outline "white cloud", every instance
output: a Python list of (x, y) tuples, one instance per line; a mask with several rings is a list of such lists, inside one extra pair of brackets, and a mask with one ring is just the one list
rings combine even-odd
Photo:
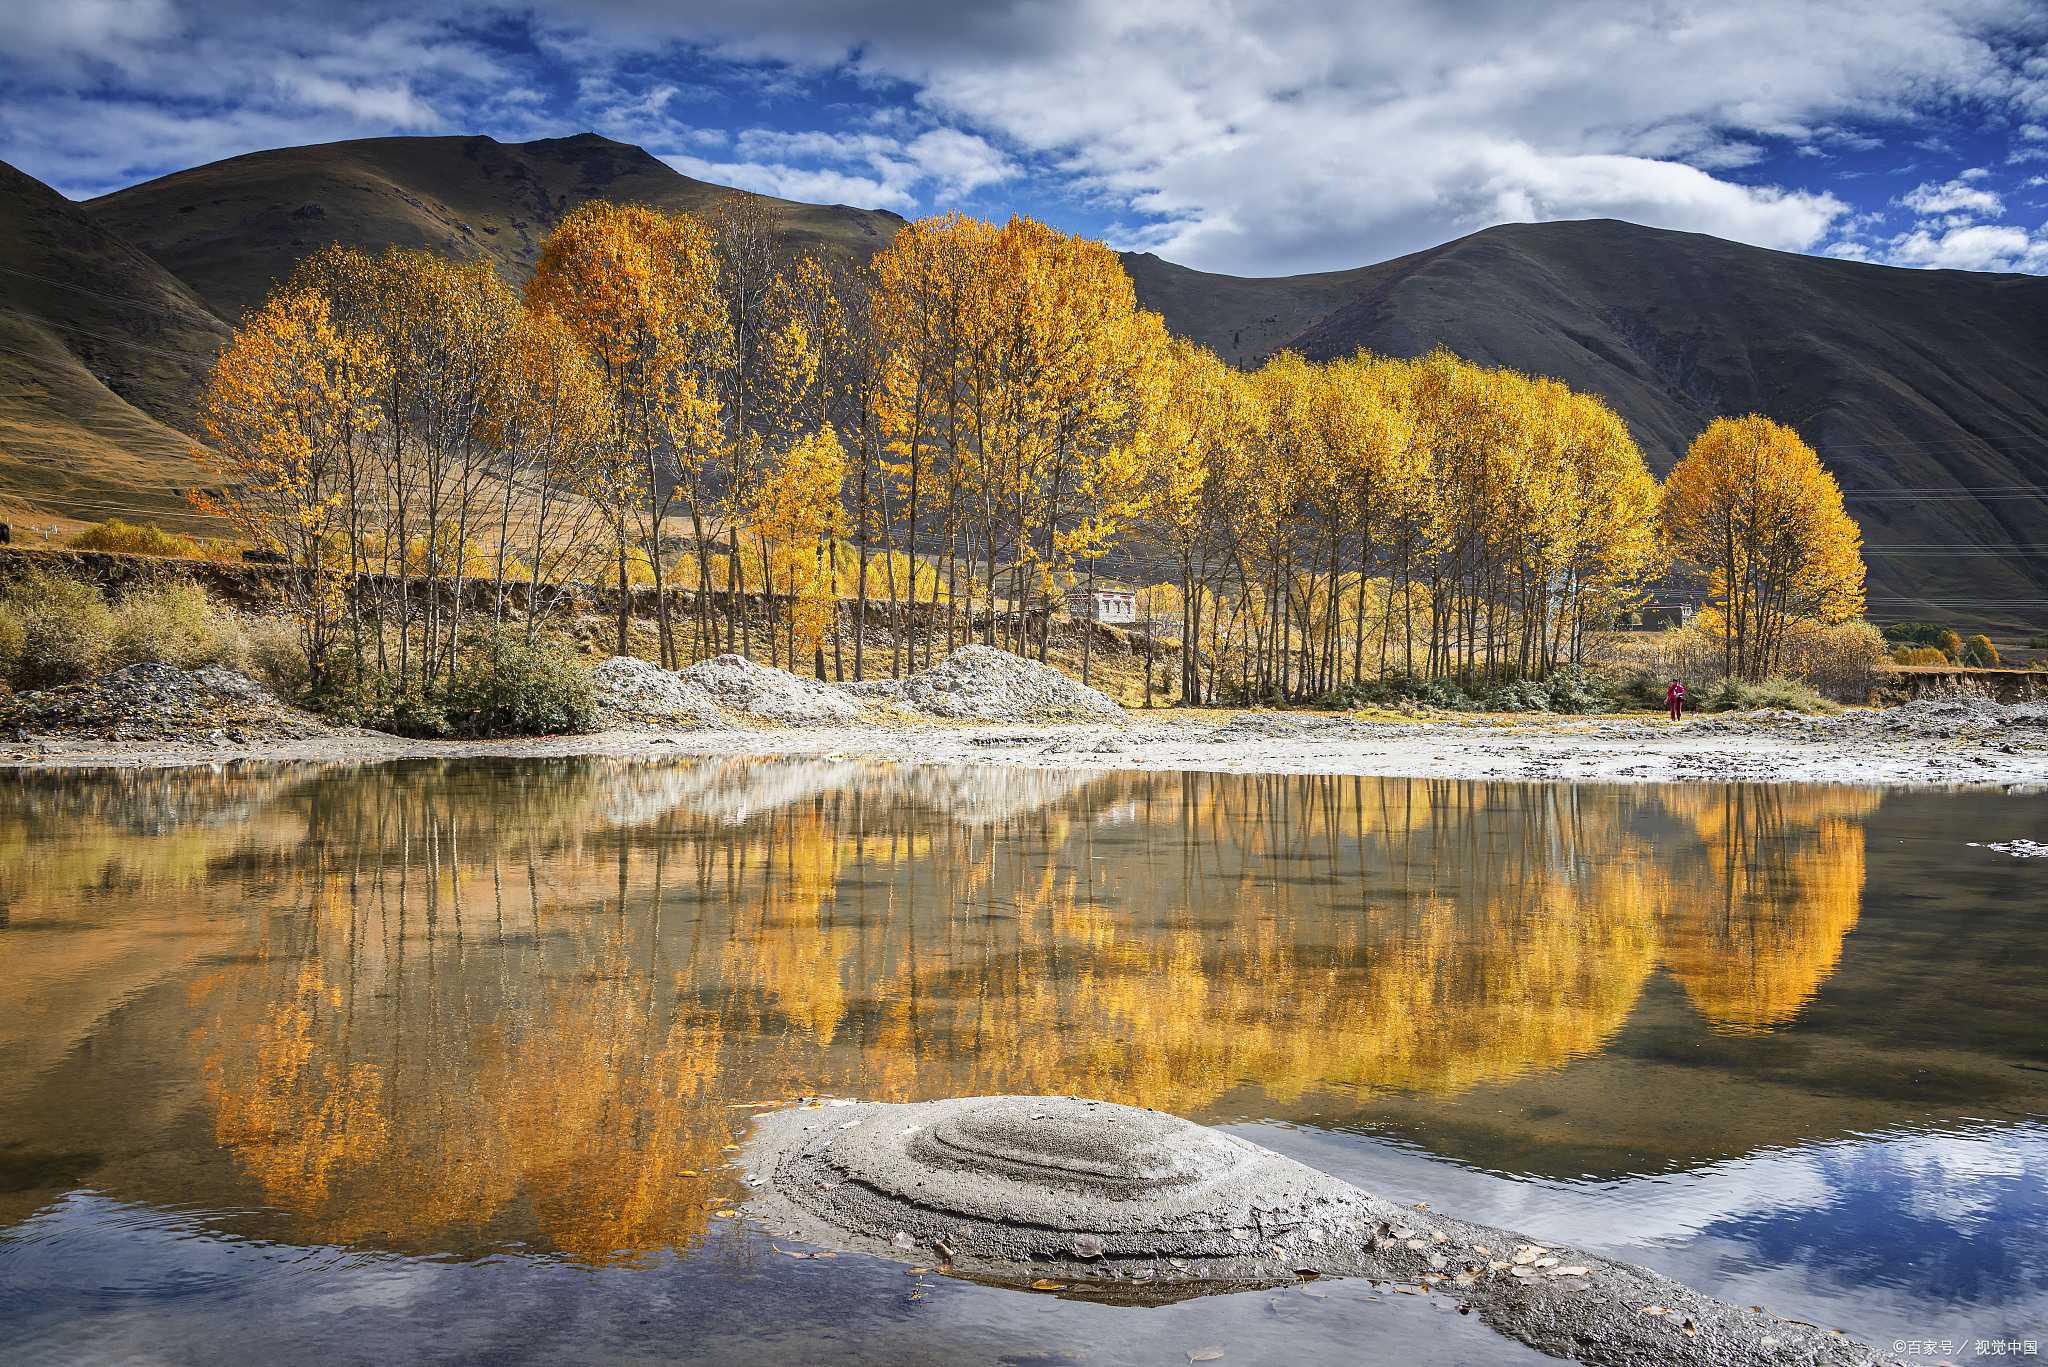
[(789, 132), (749, 128), (733, 139), (733, 160), (717, 161), (681, 152), (661, 158), (685, 174), (791, 200), (850, 204), (916, 213), (920, 207), (919, 189), (927, 188), (943, 196), (959, 196), (1012, 177), (1017, 171), (1007, 158), (981, 138), (950, 129), (930, 129), (906, 140), (884, 133)]
[[(1523, 0), (1082, 0), (547, 0), (500, 8), (442, 0), (314, 5), (308, 0), (79, 0), (37, 8), (33, 41), (44, 110), (68, 100), (64, 128), (13, 135), (37, 169), (61, 167), (70, 187), (104, 187), (148, 160), (380, 132), (457, 130), (545, 136), (587, 126), (645, 144), (688, 173), (796, 198), (840, 200), (916, 213), (999, 185), (1076, 198), (1094, 211), (1129, 218), (1121, 239), (1207, 269), (1260, 273), (1339, 268), (1415, 250), (1496, 222), (1612, 216), (1779, 248), (1885, 252), (1861, 235), (1841, 197), (1806, 186), (1757, 184), (1742, 173), (1778, 150), (1869, 150), (1871, 128), (1890, 123), (1939, 140), (1953, 110), (1976, 102), (2013, 120), (2015, 147), (2038, 147), (2048, 123), (2048, 68), (2036, 53), (2048, 21), (2034, 0)], [(1948, 240), (1994, 214), (1992, 187), (1961, 178), (1927, 184), (1899, 253), (1965, 256), (1982, 237)], [(727, 62), (785, 128), (699, 127), (726, 118), (686, 73)], [(868, 107), (803, 109), (824, 80), (865, 86)], [(582, 82), (551, 107), (530, 97), (549, 62)], [(487, 43), (493, 26), (527, 34), (534, 48)], [(0, 103), (0, 118), (22, 130), (38, 108)]]
[(1944, 215), (1957, 217), (1965, 221), (1977, 217), (2001, 217), (2004, 211), (2003, 199), (1995, 192), (1974, 188), (1969, 182), (1986, 174), (1980, 169), (1941, 185), (1924, 182), (1896, 202), (1922, 216)]
[(1885, 243), (1881, 258), (1890, 265), (1980, 271), (2048, 271), (2048, 235), (2031, 235), (2024, 229), (2008, 226), (1980, 225), (1950, 228), (1920, 226)]
[[(908, 83), (927, 111), (1069, 177), (1079, 194), (1157, 219), (1127, 236), (1203, 268), (1260, 272), (1339, 267), (1415, 249), (1496, 221), (1613, 215), (1791, 249), (1823, 244), (1847, 207), (1827, 193), (1737, 183), (1718, 174), (1753, 165), (1771, 139), (1820, 150), (1868, 145), (1852, 125), (1912, 118), (1960, 99), (2048, 107), (2048, 77), (2014, 60), (2009, 35), (2042, 27), (2041, 15), (2016, 0), (1672, 0), (1651, 8), (1625, 0), (1468, 0), (1458, 5), (1398, 0), (1363, 8), (1342, 0), (1061, 0), (970, 6), (876, 0), (839, 7), (819, 0), (764, 0), (739, 12), (687, 5), (688, 25), (731, 56), (848, 67), (871, 81)], [(654, 0), (614, 0), (579, 10), (587, 23), (641, 36), (660, 30)]]

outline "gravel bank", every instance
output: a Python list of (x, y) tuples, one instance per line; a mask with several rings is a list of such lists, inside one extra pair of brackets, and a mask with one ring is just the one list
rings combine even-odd
[[(1458, 715), (1411, 721), (1362, 720), (1333, 714), (1169, 709), (1107, 713), (1084, 701), (1090, 721), (991, 722), (938, 717), (870, 684), (842, 689), (755, 665), (742, 672), (719, 664), (726, 692), (640, 662), (614, 663), (609, 730), (593, 734), (494, 741), (417, 741), (324, 725), (279, 703), (243, 675), (209, 684), (206, 671), (178, 675), (167, 697), (124, 711), (145, 692), (102, 680), (75, 693), (17, 696), (0, 704), (0, 763), (46, 766), (136, 766), (220, 761), (225, 757), (363, 761), (412, 756), (754, 756), (1066, 770), (1194, 770), (1275, 774), (1308, 773), (1495, 781), (1840, 783), (1871, 786), (2048, 788), (2048, 707), (1934, 699), (1822, 718), (1771, 712), (1690, 717), (1678, 723), (1647, 716)], [(784, 721), (769, 714), (810, 716), (818, 688), (854, 710), (825, 720)], [(1026, 696), (1019, 714), (1036, 718), (1048, 695)], [(2041, 839), (2043, 831), (2010, 831), (1987, 837)], [(972, 690), (953, 694), (972, 713)], [(53, 695), (101, 700), (51, 703)]]

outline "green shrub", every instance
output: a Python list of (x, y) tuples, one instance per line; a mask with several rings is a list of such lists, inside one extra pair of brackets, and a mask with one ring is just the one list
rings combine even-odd
[(148, 661), (162, 661), (188, 670), (214, 664), (238, 669), (243, 662), (244, 642), (235, 614), (216, 605), (196, 582), (181, 577), (132, 588), (114, 605), (109, 662), (114, 667)]
[(443, 690), (441, 700), (450, 728), (462, 735), (543, 734), (592, 730), (598, 719), (595, 688), (589, 675), (560, 651), (546, 644), (530, 644), (510, 629), (486, 632), (464, 655), (459, 668)]
[(1886, 641), (1896, 644), (1935, 646), (1941, 637), (1951, 633), (1949, 628), (1939, 624), (1920, 622), (1904, 622), (1883, 627), (1880, 632)]
[(589, 674), (550, 644), (527, 644), (516, 631), (478, 630), (461, 652), (452, 673), (427, 690), (415, 678), (397, 684), (379, 673), (371, 659), (357, 660), (344, 642), (331, 653), (325, 675), (310, 691), (308, 706), (335, 721), (410, 737), (473, 736), (563, 733), (593, 729), (598, 720), (595, 688)]
[(2048, 650), (2048, 637), (2032, 637), (2027, 643), (2028, 649)]
[(64, 574), (30, 571), (0, 588), (0, 599), (19, 631), (19, 644), (10, 666), (8, 682), (17, 689), (43, 689), (88, 679), (106, 668), (111, 655), (113, 615), (97, 586)]
[(1961, 662), (1972, 667), (1997, 667), (2000, 663), (2000, 658), (1992, 642), (1984, 634), (1972, 635), (1964, 644), (1961, 653)]
[(1406, 702), (1451, 711), (1531, 712), (1580, 713), (1604, 710), (1614, 705), (1614, 694), (1628, 686), (1576, 664), (1561, 667), (1544, 680), (1518, 680), (1482, 687), (1469, 694), (1450, 682), (1396, 674), (1363, 683), (1346, 684), (1316, 700), (1317, 706), (1353, 710), (1364, 707), (1396, 707)]
[(1638, 675), (1623, 682), (1615, 688), (1612, 694), (1613, 705), (1619, 710), (1633, 709), (1663, 712), (1667, 707), (1665, 690), (1669, 682), (1645, 675)]
[(450, 735), (450, 725), (437, 693), (424, 690), (415, 679), (399, 684), (385, 679), (369, 661), (358, 662), (348, 650), (339, 647), (330, 653), (324, 675), (312, 685), (305, 706), (338, 723), (414, 738), (435, 738)]
[(1769, 709), (1828, 715), (1839, 713), (1842, 708), (1802, 682), (1782, 677), (1773, 677), (1754, 684), (1730, 678), (1722, 680), (1708, 690), (1699, 705), (1702, 710), (1717, 712)]

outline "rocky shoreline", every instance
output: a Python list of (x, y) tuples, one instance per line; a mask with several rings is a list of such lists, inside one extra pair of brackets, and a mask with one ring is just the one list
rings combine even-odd
[(19, 768), (151, 767), (278, 760), (364, 763), (404, 758), (615, 756), (812, 756), (881, 762), (994, 764), (1014, 767), (1306, 773), (1499, 781), (1660, 782), (1812, 782), (1888, 786), (2048, 786), (2048, 706), (1951, 697), (1818, 717), (1775, 712), (1697, 715), (1676, 723), (1640, 714), (1590, 716), (1527, 714), (1378, 719), (1317, 712), (1204, 709), (1128, 710), (1046, 666), (983, 647), (968, 647), (911, 679), (854, 685), (822, 683), (730, 655), (675, 672), (620, 657), (597, 669), (605, 729), (585, 734), (460, 741), (411, 739), (336, 725), (282, 702), (253, 679), (233, 671), (138, 664), (83, 684), (0, 699), (0, 763)]

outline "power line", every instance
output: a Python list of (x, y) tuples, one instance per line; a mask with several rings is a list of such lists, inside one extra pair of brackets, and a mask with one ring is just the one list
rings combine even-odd
[[(67, 282), (57, 280), (12, 268), (0, 267), (0, 273), (6, 274), (86, 295), (111, 303), (139, 305), (148, 311), (155, 312), (167, 317), (185, 316), (164, 308), (161, 303), (143, 299), (139, 296), (124, 296), (107, 294)], [(166, 271), (168, 277), (182, 286), (183, 282)]]

